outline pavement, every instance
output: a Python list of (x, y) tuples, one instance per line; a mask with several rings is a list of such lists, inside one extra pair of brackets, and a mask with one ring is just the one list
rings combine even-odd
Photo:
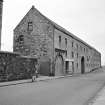
[[(104, 83), (104, 87), (101, 88), (101, 89), (96, 95), (90, 102), (88, 105), (105, 105), (105, 85)], [(105, 70), (105, 67), (103, 67), (103, 70)]]
[(103, 88), (102, 88), (100, 92), (98, 92), (94, 99), (88, 104), (91, 105), (105, 105), (105, 87)]
[[(0, 87), (8, 86), (21, 84), (28, 83), (32, 83), (32, 79), (24, 79), (26, 80), (22, 80), (12, 81), (4, 82), (0, 82)], [(73, 75), (69, 75), (65, 76), (56, 76), (52, 77), (48, 76), (40, 76), (34, 80), (34, 82), (38, 82), (42, 81), (51, 80), (63, 78), (67, 77), (71, 77)]]

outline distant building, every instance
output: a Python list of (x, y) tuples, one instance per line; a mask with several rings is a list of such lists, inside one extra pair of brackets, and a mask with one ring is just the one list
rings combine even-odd
[(99, 68), (101, 65), (101, 54), (94, 48), (89, 45), (85, 42), (66, 30), (52, 21), (46, 17), (41, 13), (33, 6), (32, 7), (29, 11), (21, 21), (16, 27), (14, 30), (14, 49), (13, 47), (14, 52), (17, 52), (25, 56), (30, 56), (34, 57), (35, 56), (39, 57), (40, 65), (40, 74), (45, 75), (65, 75), (73, 73), (82, 73), (89, 72), (94, 69)]
[(2, 24), (2, 14), (3, 4), (3, 0), (0, 0), (0, 50), (1, 48), (1, 36)]

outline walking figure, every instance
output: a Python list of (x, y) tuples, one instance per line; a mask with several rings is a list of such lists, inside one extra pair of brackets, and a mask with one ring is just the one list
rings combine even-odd
[(39, 65), (37, 63), (34, 68), (34, 72), (32, 78), (32, 82), (36, 81), (36, 78), (38, 78), (38, 73)]
[(37, 63), (35, 66), (35, 72), (36, 78), (38, 78), (38, 74), (39, 66)]

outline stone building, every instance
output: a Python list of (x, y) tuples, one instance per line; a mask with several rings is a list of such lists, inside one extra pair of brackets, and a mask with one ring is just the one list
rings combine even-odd
[(1, 35), (2, 23), (2, 14), (3, 4), (3, 0), (0, 0), (0, 50), (1, 48)]
[(49, 19), (41, 13), (33, 6), (32, 7), (29, 11), (20, 22), (16, 27), (14, 30), (14, 47), (13, 51), (16, 52), (17, 52), (25, 56), (29, 56), (33, 57), (36, 56), (39, 58), (40, 68), (39, 72), (43, 75), (65, 75), (75, 73), (82, 73), (89, 72), (94, 69), (101, 67), (101, 55), (96, 49), (92, 47), (82, 40), (66, 30)]

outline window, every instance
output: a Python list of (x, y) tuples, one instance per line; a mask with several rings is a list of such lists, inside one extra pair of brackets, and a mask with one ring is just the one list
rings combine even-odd
[(77, 64), (77, 69), (78, 67), (78, 62)]
[(33, 22), (28, 22), (28, 31), (33, 31)]
[(82, 51), (82, 46), (80, 46), (80, 50)]
[(88, 56), (87, 57), (87, 61), (89, 61)]
[(72, 52), (72, 58), (74, 58), (74, 52)]
[(59, 47), (61, 47), (61, 36), (59, 36)]
[(72, 42), (72, 48), (74, 46), (74, 42)]
[(19, 36), (19, 41), (24, 41), (24, 36), (22, 35)]
[(78, 52), (77, 54), (77, 59), (78, 57)]
[(86, 48), (86, 52), (88, 53), (88, 48)]
[(67, 58), (67, 50), (65, 54), (66, 56)]
[(84, 47), (84, 51), (85, 53), (85, 49)]
[(78, 51), (78, 44), (76, 44), (77, 49)]
[(20, 43), (23, 43), (24, 39), (24, 36), (22, 35), (20, 35), (17, 39), (16, 41)]
[(67, 49), (67, 38), (65, 38), (65, 45)]

